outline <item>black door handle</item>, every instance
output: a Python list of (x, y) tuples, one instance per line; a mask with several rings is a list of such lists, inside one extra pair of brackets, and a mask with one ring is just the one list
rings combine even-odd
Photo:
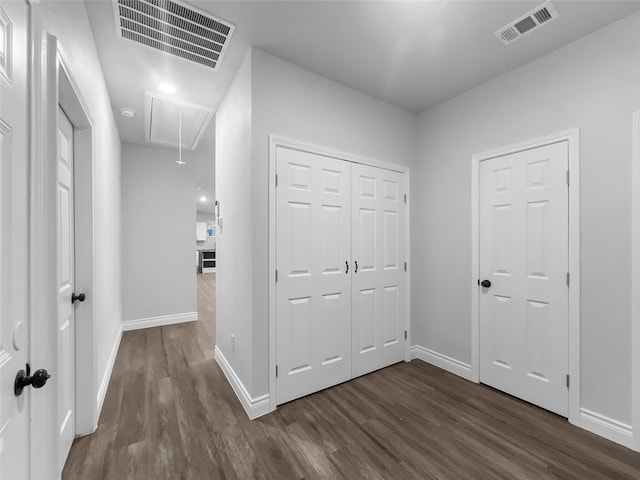
[(20, 396), (22, 393), (25, 387), (30, 385), (37, 389), (43, 387), (51, 376), (45, 369), (40, 369), (35, 372), (33, 376), (30, 375), (30, 365), (26, 363), (26, 370), (19, 370), (14, 381), (14, 392), (15, 396)]
[(355, 263), (355, 268), (354, 273), (357, 273), (358, 269), (358, 265), (357, 260), (353, 263)]
[(483, 280), (480, 284), (482, 287), (487, 288), (491, 287), (491, 282), (488, 280)]
[(345, 261), (346, 269), (345, 273), (348, 274), (349, 270), (349, 266), (348, 261)]
[(77, 295), (74, 293), (73, 292), (71, 299), (71, 303), (75, 303), (75, 301), (85, 302), (86, 296), (84, 293), (81, 293)]

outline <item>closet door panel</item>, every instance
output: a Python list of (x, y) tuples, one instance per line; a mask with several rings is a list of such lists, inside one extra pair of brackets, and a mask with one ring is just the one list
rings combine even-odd
[(352, 255), (354, 266), (352, 281), (353, 306), (352, 310), (353, 346), (352, 373), (355, 377), (404, 360), (405, 351), (404, 336), (405, 327), (404, 216), (404, 174), (366, 165), (352, 164)]
[(276, 167), (278, 178), (276, 214), (276, 258), (278, 273), (276, 314), (277, 322), (276, 331), (278, 376), (277, 381), (277, 403), (282, 403), (351, 379), (351, 271), (347, 272), (347, 265), (350, 260), (350, 163), (294, 149), (278, 147), (276, 154)]

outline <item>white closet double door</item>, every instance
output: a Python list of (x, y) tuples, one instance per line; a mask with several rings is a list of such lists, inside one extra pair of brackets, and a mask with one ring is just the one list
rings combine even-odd
[(404, 174), (298, 150), (278, 147), (276, 165), (278, 180), (276, 222), (276, 247), (278, 278), (276, 285), (277, 395), (277, 404), (292, 400), (403, 360), (405, 355)]

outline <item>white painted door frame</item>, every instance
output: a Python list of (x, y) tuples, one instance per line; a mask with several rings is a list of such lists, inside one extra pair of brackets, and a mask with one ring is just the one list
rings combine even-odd
[(569, 272), (570, 276), (569, 297), (569, 373), (571, 381), (569, 392), (569, 421), (574, 424), (580, 424), (580, 209), (579, 198), (580, 180), (579, 128), (474, 155), (471, 160), (472, 181), (471, 188), (471, 203), (472, 219), (471, 223), (472, 261), (471, 290), (472, 307), (471, 312), (472, 333), (471, 380), (479, 384), (480, 376), (480, 349), (479, 318), (480, 300), (477, 282), (479, 278), (479, 251), (480, 165), (482, 161), (560, 142), (567, 142), (569, 154), (569, 169), (571, 181), (569, 187)]
[[(89, 434), (97, 428), (99, 404), (96, 388), (97, 380), (94, 330), (95, 306), (93, 299), (94, 273), (93, 196), (94, 148), (95, 144), (93, 122), (65, 56), (56, 37), (42, 30), (41, 12), (38, 3), (33, 3), (32, 8), (32, 40), (34, 47), (32, 58), (31, 131), (32, 140), (30, 186), (31, 193), (30, 204), (30, 305), (32, 324), (30, 340), (32, 363), (40, 368), (54, 368), (57, 363), (57, 313), (58, 301), (56, 288), (58, 271), (56, 236), (50, 233), (57, 230), (56, 206), (57, 184), (57, 126), (58, 105), (62, 106), (74, 126), (76, 158), (75, 178), (76, 186), (76, 284), (87, 293), (87, 301), (76, 312), (76, 435)], [(32, 396), (31, 451), (31, 470), (33, 478), (53, 478), (58, 467), (57, 390), (44, 387), (41, 395)]]
[(74, 128), (74, 168), (75, 264), (75, 289), (87, 295), (86, 300), (75, 307), (76, 329), (75, 347), (76, 351), (76, 435), (83, 435), (94, 432), (97, 427), (98, 413), (100, 408), (97, 389), (97, 371), (95, 349), (95, 313), (94, 282), (95, 267), (93, 221), (93, 209), (94, 133), (93, 122), (61, 46), (57, 43), (58, 101)]
[(631, 311), (632, 333), (632, 433), (632, 448), (640, 452), (640, 110), (633, 113), (632, 126), (633, 130), (632, 135), (633, 142), (632, 159), (632, 271), (631, 294), (632, 307)]
[(411, 265), (410, 256), (410, 173), (409, 168), (399, 165), (366, 158), (330, 149), (270, 135), (269, 140), (269, 198), (268, 203), (269, 227), (268, 290), (269, 306), (268, 310), (269, 338), (269, 411), (275, 411), (277, 407), (276, 396), (276, 377), (275, 373), (276, 359), (276, 283), (275, 278), (276, 258), (276, 152), (278, 147), (282, 147), (307, 152), (360, 164), (391, 170), (405, 174), (405, 192), (407, 196), (407, 202), (405, 206), (405, 253), (407, 264), (405, 306), (405, 322), (407, 330), (407, 340), (405, 344), (405, 361), (410, 361), (411, 330), (410, 297), (410, 269)]

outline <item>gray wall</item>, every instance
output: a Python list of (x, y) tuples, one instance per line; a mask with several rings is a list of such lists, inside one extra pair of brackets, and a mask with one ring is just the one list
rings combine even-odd
[(167, 315), (197, 312), (194, 259), (195, 253), (194, 245), (196, 216), (195, 197), (195, 163), (192, 154), (183, 152), (186, 165), (176, 165), (178, 150), (122, 144), (122, 256), (123, 260), (122, 297), (123, 320), (137, 320)]
[(253, 214), (252, 259), (252, 329), (253, 352), (252, 366), (253, 378), (250, 390), (254, 397), (268, 392), (268, 224), (268, 136), (275, 135), (374, 159), (409, 166), (416, 153), (416, 116), (258, 50), (252, 50), (252, 145), (251, 210)]
[[(253, 233), (252, 191), (250, 187), (252, 176), (251, 152), (251, 58), (249, 54), (245, 59), (233, 83), (216, 113), (216, 148), (215, 161), (216, 181), (215, 192), (220, 204), (220, 215), (223, 220), (223, 227), (216, 230), (217, 283), (216, 326), (216, 345), (228, 361), (245, 386), (249, 389), (252, 379), (251, 361), (253, 356), (252, 347), (252, 273), (251, 245)], [(231, 348), (231, 334), (236, 336), (235, 352)]]
[(471, 155), (484, 151), (573, 128), (580, 128), (581, 140), (581, 357), (582, 407), (628, 424), (631, 420), (630, 282), (631, 128), (632, 111), (640, 109), (640, 16), (636, 14), (601, 30), (426, 112), (419, 117), (419, 157), (412, 174), (412, 342), (466, 363), (471, 357), (470, 298), (471, 266)]
[(253, 365), (254, 377), (252, 391), (258, 395), (268, 393), (268, 232), (268, 135), (274, 135), (377, 160), (409, 166), (416, 156), (416, 115), (378, 100), (254, 48), (252, 57), (253, 139), (253, 191), (254, 232), (252, 249), (253, 261), (253, 286), (254, 352)]
[[(216, 117), (216, 193), (224, 226), (216, 232), (219, 258), (217, 266), (217, 345), (253, 398), (268, 393), (268, 164), (268, 136), (272, 134), (379, 160), (408, 165), (416, 155), (416, 116), (260, 51), (253, 49), (244, 62)], [(236, 336), (236, 351), (231, 353), (230, 334)]]

